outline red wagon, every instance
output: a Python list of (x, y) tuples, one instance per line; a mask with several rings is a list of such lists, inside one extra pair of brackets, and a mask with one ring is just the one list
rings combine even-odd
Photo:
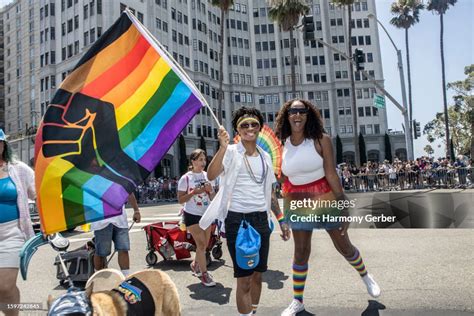
[[(196, 251), (196, 244), (191, 235), (187, 231), (180, 228), (178, 221), (168, 221), (166, 222), (158, 222), (143, 227), (146, 234), (147, 242), (147, 250), (149, 251), (145, 258), (147, 264), (152, 265), (157, 264), (158, 258), (154, 251), (159, 253), (165, 261), (175, 258), (179, 260), (191, 257), (191, 251)], [(217, 224), (212, 224), (210, 239), (206, 251), (206, 260), (208, 265), (212, 262), (211, 255), (215, 260), (219, 260), (222, 256), (222, 242), (220, 239), (220, 233)]]

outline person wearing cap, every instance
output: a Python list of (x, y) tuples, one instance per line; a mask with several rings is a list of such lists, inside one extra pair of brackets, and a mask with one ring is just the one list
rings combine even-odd
[[(267, 271), (270, 235), (270, 209), (279, 220), (282, 240), (288, 240), (290, 232), (288, 226), (283, 220), (283, 215), (280, 209), (273, 188), (276, 181), (270, 156), (255, 143), (263, 125), (263, 117), (260, 111), (254, 108), (241, 107), (233, 113), (232, 126), (242, 140), (235, 145), (229, 145), (229, 136), (226, 130), (221, 126), (218, 133), (220, 147), (208, 167), (208, 179), (212, 181), (220, 175), (221, 179), (219, 191), (200, 220), (200, 225), (203, 230), (209, 227), (216, 218), (223, 222), (227, 240), (228, 249), (233, 262), (234, 276), (237, 280), (236, 298), (238, 313), (242, 315), (250, 315), (256, 311), (260, 298), (262, 287), (262, 273)], [(239, 229), (244, 219), (260, 236), (260, 247), (258, 251), (258, 259), (252, 260), (242, 260), (241, 250), (248, 250), (252, 245), (247, 249), (242, 249), (237, 242)]]
[[(4, 307), (8, 304), (16, 304), (20, 302), (20, 293), (16, 283), (20, 262), (19, 258), (20, 251), (24, 243), (30, 238), (34, 236), (28, 205), (28, 199), (36, 199), (34, 172), (29, 166), (22, 162), (13, 159), (4, 131), (0, 128), (0, 236), (0, 281), (0, 306)], [(18, 315), (18, 309), (12, 309), (10, 310), (4, 310), (5, 315)]]

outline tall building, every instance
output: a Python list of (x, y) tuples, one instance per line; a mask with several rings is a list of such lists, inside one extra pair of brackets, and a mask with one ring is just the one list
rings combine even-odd
[[(266, 0), (236, 0), (225, 22), (225, 37), (223, 74), (219, 74), (220, 22), (220, 10), (204, 0), (131, 0), (113, 1), (91, 0), (18, 0), (3, 10), (5, 30), (5, 49), (6, 131), (12, 135), (26, 135), (28, 127), (37, 126), (57, 87), (87, 50), (118, 17), (125, 7), (129, 8), (186, 71), (207, 100), (215, 113), (218, 100), (219, 76), (223, 75), (224, 87), (223, 125), (231, 132), (231, 111), (241, 106), (254, 106), (262, 111), (268, 124), (273, 125), (280, 106), (291, 97), (290, 48), (289, 32), (281, 32), (279, 26), (268, 19), (269, 8)], [(360, 72), (355, 74), (358, 113), (351, 113), (351, 97), (348, 62), (339, 54), (315, 41), (304, 41), (301, 32), (295, 31), (296, 88), (298, 96), (311, 100), (321, 111), (326, 130), (334, 139), (338, 135), (342, 138), (344, 157), (348, 160), (354, 160), (352, 115), (358, 115), (359, 131), (364, 134), (369, 160), (384, 160), (384, 135), (387, 130), (387, 118), (385, 109), (374, 108), (372, 99), (376, 90), (373, 84), (361, 78)], [(379, 38), (376, 24), (366, 16), (370, 13), (376, 14), (375, 0), (355, 2), (353, 9), (353, 46), (363, 50), (366, 58), (365, 68), (383, 85), (383, 77)], [(347, 11), (336, 7), (324, 0), (308, 0), (315, 23), (317, 37), (343, 51), (347, 51)], [(217, 148), (217, 127), (207, 108), (203, 108), (183, 131), (188, 154), (198, 146), (201, 135), (206, 139), (208, 155), (212, 156)], [(162, 173), (171, 176), (178, 175), (178, 147), (175, 143), (162, 162)], [(392, 136), (393, 151), (401, 157), (406, 156), (403, 135)]]
[(1, 129), (5, 129), (5, 104), (4, 77), (4, 36), (3, 19), (4, 17), (3, 12), (0, 11), (0, 127)]
[(38, 15), (39, 11), (39, 1), (27, 0), (20, 0), (12, 3), (2, 9), (3, 23), (3, 42), (5, 113), (5, 132), (11, 136), (12, 149), (21, 159), (28, 162), (33, 156), (33, 136), (40, 118), (37, 108), (38, 101), (38, 74), (41, 66), (38, 64), (39, 44), (37, 32), (39, 25)]

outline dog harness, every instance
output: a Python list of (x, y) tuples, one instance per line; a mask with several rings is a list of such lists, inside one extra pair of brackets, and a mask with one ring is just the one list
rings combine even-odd
[(154, 315), (155, 311), (155, 307), (152, 295), (146, 285), (136, 278), (133, 277), (123, 282), (116, 288), (112, 290), (116, 292), (124, 299), (128, 306), (127, 316), (139, 316)]

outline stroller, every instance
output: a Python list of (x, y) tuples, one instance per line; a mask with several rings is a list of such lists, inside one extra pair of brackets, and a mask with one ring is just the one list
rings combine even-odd
[(69, 276), (73, 282), (81, 282), (85, 283), (94, 272), (93, 258), (95, 249), (94, 239), (84, 245), (76, 249), (59, 254), (56, 256), (54, 264), (56, 267), (56, 277), (59, 281), (61, 286), (67, 287), (68, 276), (66, 274), (61, 265), (61, 261), (59, 257), (61, 256), (67, 269)]
[[(169, 221), (167, 222), (160, 222), (151, 224), (143, 227), (145, 231), (147, 240), (147, 250), (149, 251), (145, 258), (148, 265), (156, 265), (158, 258), (154, 251), (156, 251), (162, 256), (164, 260), (170, 260), (174, 255), (177, 261), (179, 260), (192, 257), (190, 252), (196, 250), (196, 243), (190, 234), (180, 228), (178, 221)], [(219, 260), (222, 256), (222, 242), (220, 238), (220, 232), (217, 224), (215, 222), (211, 227), (211, 233), (208, 245), (206, 249), (206, 262), (208, 266), (212, 262), (211, 255), (215, 260)]]

